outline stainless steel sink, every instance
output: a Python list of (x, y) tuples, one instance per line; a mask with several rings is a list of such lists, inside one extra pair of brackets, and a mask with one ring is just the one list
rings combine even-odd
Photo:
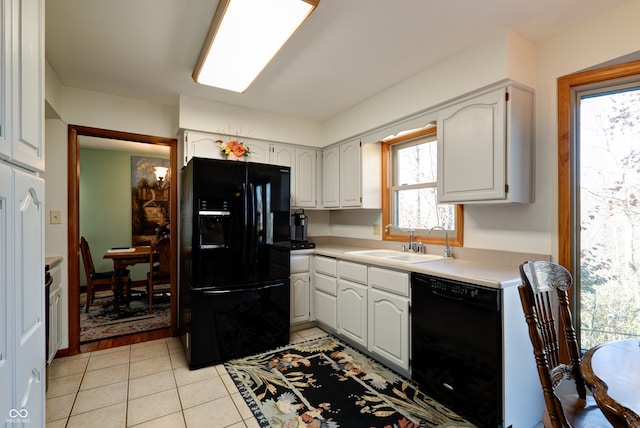
[(346, 254), (367, 258), (380, 260), (380, 259), (404, 263), (420, 263), (438, 260), (442, 260), (444, 257), (442, 256), (431, 254), (408, 253), (394, 250), (379, 249), (377, 250), (367, 250), (346, 252)]

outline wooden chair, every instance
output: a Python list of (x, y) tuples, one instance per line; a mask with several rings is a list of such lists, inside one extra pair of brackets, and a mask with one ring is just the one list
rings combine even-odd
[[(587, 396), (585, 385), (580, 370), (580, 362), (581, 356), (578, 348), (570, 311), (567, 290), (572, 286), (572, 277), (569, 271), (560, 265), (545, 261), (527, 261), (519, 267), (523, 285), (519, 286), (519, 293), (533, 348), (536, 363), (546, 405), (542, 420), (545, 427), (574, 427), (607, 427), (611, 426), (591, 396)], [(556, 309), (559, 315), (558, 328), (563, 330), (569, 357), (569, 365), (560, 362), (558, 333), (554, 316)], [(559, 395), (555, 393), (563, 381), (573, 379), (577, 394)], [(558, 304), (557, 310), (552, 300), (554, 290), (557, 296)]]
[[(81, 236), (80, 247), (86, 276), (87, 288), (87, 295), (86, 299), (85, 312), (89, 311), (90, 306), (99, 305), (95, 303), (95, 293), (99, 291), (112, 290), (114, 294), (112, 295), (115, 300), (115, 293), (120, 291), (115, 290), (114, 271), (100, 272), (95, 272), (95, 267), (93, 262), (89, 245), (85, 238)], [(121, 269), (118, 273), (119, 279), (119, 283), (125, 283), (130, 284), (130, 278), (128, 269)]]
[(149, 313), (152, 313), (153, 297), (154, 293), (166, 293), (170, 292), (170, 280), (171, 276), (170, 263), (170, 238), (163, 238), (153, 245), (150, 258), (150, 269), (147, 278), (148, 282), (147, 286)]

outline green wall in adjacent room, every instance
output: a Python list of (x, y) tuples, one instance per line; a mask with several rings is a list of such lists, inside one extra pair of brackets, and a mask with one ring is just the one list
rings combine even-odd
[[(114, 270), (112, 261), (103, 259), (103, 254), (112, 247), (119, 247), (130, 246), (132, 237), (131, 186), (131, 156), (138, 156), (168, 159), (168, 156), (154, 155), (155, 154), (80, 148), (80, 236), (84, 236), (90, 247), (95, 268), (97, 272)], [(132, 280), (145, 279), (149, 266), (140, 264), (130, 268)], [(80, 281), (81, 286), (86, 284), (86, 275), (81, 264)]]

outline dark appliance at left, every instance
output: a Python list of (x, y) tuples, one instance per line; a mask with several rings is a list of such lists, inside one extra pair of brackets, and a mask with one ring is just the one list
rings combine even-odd
[(199, 158), (192, 158), (181, 172), (181, 226), (179, 304), (179, 327), (191, 369), (217, 364), (227, 360), (259, 353), (288, 343), (290, 319), (290, 168), (257, 163)]

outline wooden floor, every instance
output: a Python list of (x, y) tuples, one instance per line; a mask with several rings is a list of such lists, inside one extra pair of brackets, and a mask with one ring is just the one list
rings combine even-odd
[(111, 338), (85, 343), (81, 343), (80, 348), (81, 353), (97, 351), (121, 346), (128, 345), (170, 337), (172, 335), (169, 327), (161, 329)]

